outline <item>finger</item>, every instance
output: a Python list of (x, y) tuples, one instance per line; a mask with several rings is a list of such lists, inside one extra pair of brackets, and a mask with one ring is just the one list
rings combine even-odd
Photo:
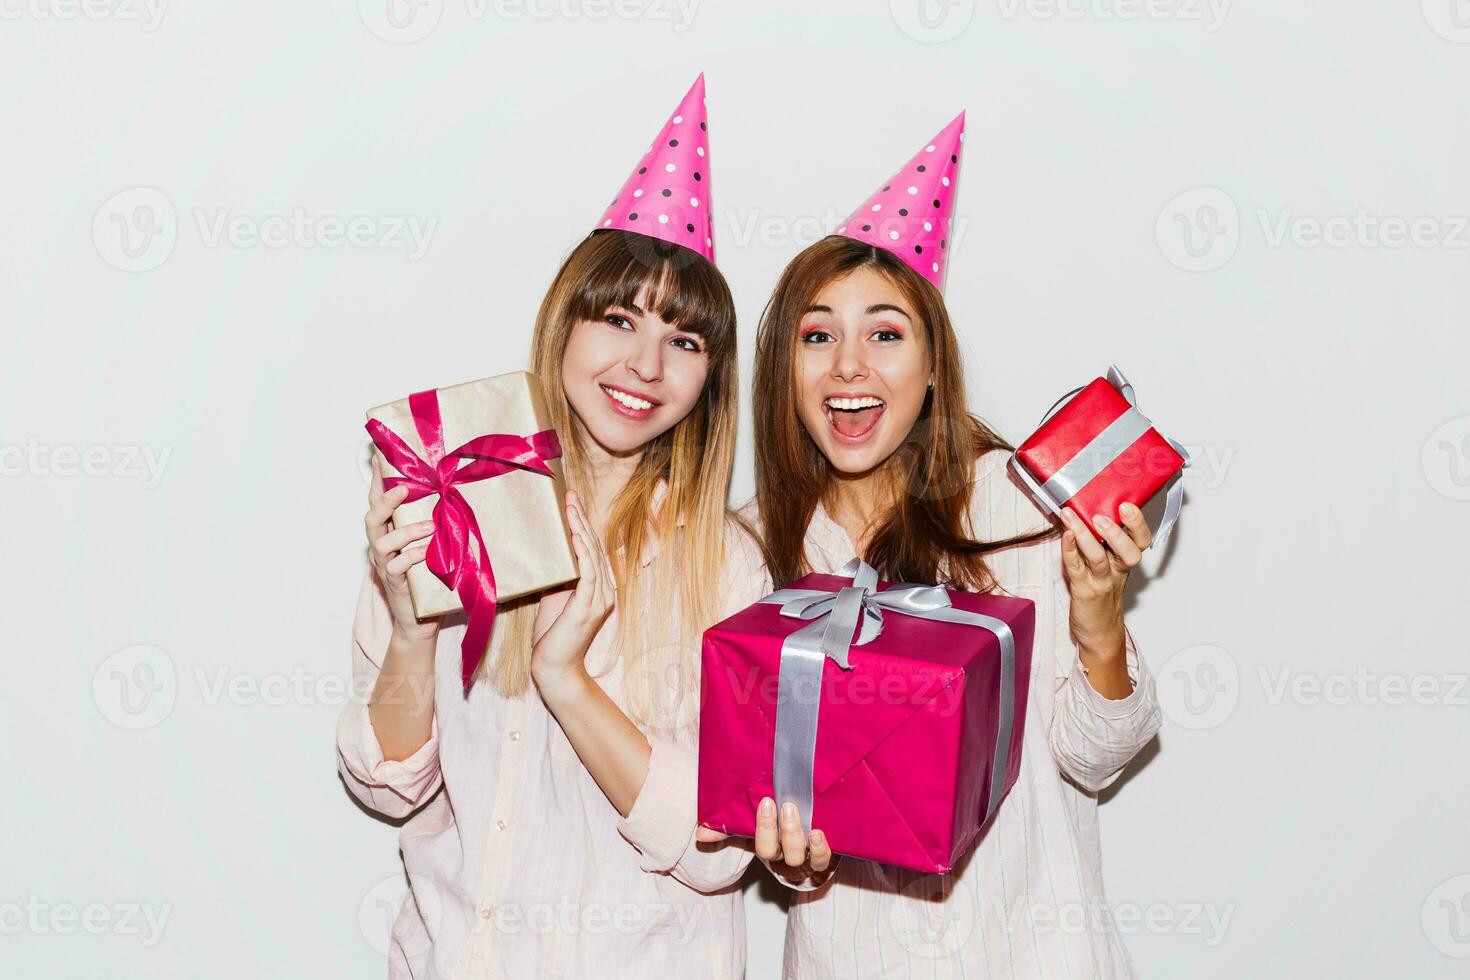
[(1062, 509), (1063, 519), (1076, 537), (1078, 547), (1086, 563), (1093, 571), (1100, 572), (1106, 571), (1108, 567), (1106, 550), (1075, 512), (1068, 506)]
[(810, 864), (813, 871), (819, 873), (826, 871), (831, 861), (832, 853), (824, 833), (818, 829), (813, 829), (810, 838)]
[[(604, 591), (603, 595), (609, 595), (615, 591), (615, 582), (602, 540), (592, 527), (590, 521), (583, 510), (580, 496), (574, 491), (569, 491), (570, 506), (575, 508), (582, 532), (587, 539), (598, 571), (600, 585)], [(599, 595), (599, 600), (604, 596)]]
[(1094, 526), (1098, 528), (1108, 546), (1128, 569), (1137, 564), (1141, 557), (1141, 552), (1123, 528), (1105, 515), (1096, 513), (1093, 518)]
[(370, 540), (374, 539), (386, 530), (386, 526), (393, 512), (402, 502), (408, 491), (407, 486), (401, 485), (382, 494), (372, 503), (364, 518), (364, 522), (369, 534)]
[(728, 839), (728, 835), (724, 833), (700, 825), (696, 830), (695, 839), (701, 843), (719, 843)]
[(375, 450), (371, 452), (371, 464), (372, 472), (370, 484), (370, 502), (374, 501), (382, 495), (384, 491), (381, 468), (378, 459), (378, 454)]
[(428, 546), (424, 544), (404, 549), (386, 562), (384, 568), (389, 575), (396, 576), (406, 575), (409, 568), (418, 563), (425, 560), (427, 554)]
[(408, 524), (392, 531), (383, 533), (373, 543), (374, 550), (385, 558), (434, 532), (431, 519)]
[(579, 577), (572, 595), (566, 604), (566, 609), (575, 606), (580, 610), (584, 609), (588, 604), (595, 587), (592, 559), (586, 543), (580, 533), (573, 532), (571, 539), (578, 570)]
[(1069, 576), (1084, 575), (1088, 569), (1077, 545), (1077, 535), (1069, 529), (1062, 533), (1062, 557), (1065, 569)]
[(1120, 507), (1119, 511), (1122, 522), (1134, 542), (1140, 550), (1147, 550), (1152, 544), (1153, 536), (1140, 508), (1131, 503), (1125, 502)]
[(789, 801), (781, 807), (781, 823), (780, 827), (781, 849), (785, 863), (791, 867), (799, 867), (805, 864), (807, 857), (806, 836), (801, 824), (799, 811), (795, 804)]
[(776, 807), (773, 799), (768, 797), (761, 800), (757, 810), (755, 844), (756, 855), (767, 861), (774, 861), (779, 855), (777, 836)]

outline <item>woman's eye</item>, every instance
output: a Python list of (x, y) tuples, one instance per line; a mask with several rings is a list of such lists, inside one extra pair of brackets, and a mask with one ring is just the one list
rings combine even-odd
[(632, 324), (630, 320), (623, 316), (615, 314), (609, 314), (605, 316), (605, 321), (619, 329), (632, 330)]
[(803, 343), (811, 344), (826, 343), (832, 339), (830, 334), (822, 330), (812, 330), (802, 335), (802, 339)]
[(902, 335), (896, 331), (886, 328), (882, 328), (874, 332), (873, 338), (881, 342), (890, 342), (902, 339)]
[(671, 342), (682, 349), (697, 353), (701, 352), (701, 347), (699, 343), (691, 338), (685, 337), (677, 337)]

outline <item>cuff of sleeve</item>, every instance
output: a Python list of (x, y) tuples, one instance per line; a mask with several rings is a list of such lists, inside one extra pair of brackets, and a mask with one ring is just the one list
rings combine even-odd
[(428, 740), (410, 756), (400, 760), (385, 760), (366, 705), (360, 705), (357, 709), (360, 714), (358, 749), (368, 783), (388, 787), (411, 802), (416, 802), (433, 782), (438, 772), (438, 738), (437, 713), (431, 717), (431, 731)]
[(643, 854), (642, 870), (653, 872), (665, 872), (672, 869), (691, 844), (695, 830), (694, 798), (689, 789), (697, 785), (697, 760), (692, 748), (664, 739), (651, 739), (651, 752), (645, 781), (628, 814), (618, 822), (618, 831)]
[(1145, 689), (1147, 678), (1143, 675), (1138, 652), (1130, 634), (1125, 634), (1125, 664), (1132, 687), (1130, 694), (1120, 699), (1109, 699), (1096, 690), (1087, 678), (1088, 670), (1078, 658), (1068, 681), (1081, 699), (1098, 715), (1110, 718), (1120, 718), (1130, 716), (1142, 707), (1148, 700)]

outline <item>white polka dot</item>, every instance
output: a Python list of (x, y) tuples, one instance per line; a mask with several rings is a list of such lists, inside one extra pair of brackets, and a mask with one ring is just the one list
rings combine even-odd
[(934, 152), (936, 147), (932, 144), (926, 147), (926, 152)]
[(698, 156), (702, 157), (705, 156), (705, 151), (703, 147), (697, 147), (696, 151)]
[(636, 189), (633, 194), (633, 198), (640, 198), (643, 194), (642, 189)]
[(665, 166), (665, 170), (668, 172), (674, 172), (676, 169), (676, 165), (673, 163), (667, 163)]
[(712, 239), (707, 237), (706, 242), (707, 246), (708, 246), (712, 247)]
[(697, 198), (691, 197), (690, 200), (690, 204), (695, 207), (699, 206), (699, 202)]
[(676, 115), (672, 120), (674, 124), (678, 124), (682, 123), (682, 115)]
[(603, 224), (604, 227), (610, 226), (612, 222), (612, 219), (606, 219)]
[(933, 230), (931, 222), (925, 221), (923, 224), (924, 230), (927, 232)]
[(660, 224), (666, 224), (669, 220), (667, 214), (661, 214), (657, 217)]
[(965, 134), (962, 130), (960, 134), (959, 133), (959, 138), (961, 142), (963, 142), (965, 138)]
[(942, 185), (946, 187), (950, 186), (950, 181), (948, 177), (942, 177)]
[(932, 270), (935, 274), (939, 272), (939, 265), (936, 261), (932, 266)]
[(898, 240), (900, 236), (899, 232), (895, 230), (889, 232), (889, 236), (891, 240)]
[(838, 229), (836, 233), (840, 235), (846, 233), (846, 226), (843, 226)]
[(876, 212), (881, 210), (881, 204), (874, 204), (871, 208), (872, 212)]
[(907, 192), (911, 195), (916, 195), (918, 191), (916, 186), (911, 185), (907, 188)]

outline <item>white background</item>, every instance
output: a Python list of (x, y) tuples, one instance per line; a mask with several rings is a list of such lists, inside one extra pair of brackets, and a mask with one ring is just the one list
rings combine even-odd
[[(175, 2), (150, 12), (139, 0), (0, 0), (0, 218), (5, 350), (0, 370), (6, 664), (0, 707), (7, 804), (0, 812), (0, 967), (7, 977), (357, 977), (381, 975), (388, 918), (403, 893), (393, 830), (354, 808), (333, 770), (333, 735), (363, 554), (363, 407), (418, 389), (522, 367), (539, 297), (561, 258), (597, 217), (697, 72), (707, 71), (718, 254), (739, 303), (745, 382), (756, 318), (782, 264), (864, 198), (962, 107), (970, 113), (947, 298), (968, 355), (973, 407), (1017, 441), (1055, 396), (1118, 362), (1138, 388), (1141, 408), (1195, 452), (1183, 521), (1163, 570), (1154, 555), (1127, 615), (1166, 703), (1166, 727), (1102, 806), (1105, 876), (1143, 977), (1463, 976), (1470, 964), (1466, 530), (1470, 530), (1468, 341), (1470, 7), (1464, 1), (1206, 4), (1199, 0), (874, 0), (789, 3), (554, 0), (484, 6), (476, 0), (353, 3)], [(777, 976), (783, 911), (751, 888), (751, 978)], [(247, 231), (296, 217), (304, 231), (272, 244), (212, 233), (221, 221)], [(316, 234), (358, 217), (360, 243), (334, 246)], [(392, 232), (404, 219), (430, 231), (421, 255)], [(752, 490), (748, 432), (741, 446), (734, 499)]]

